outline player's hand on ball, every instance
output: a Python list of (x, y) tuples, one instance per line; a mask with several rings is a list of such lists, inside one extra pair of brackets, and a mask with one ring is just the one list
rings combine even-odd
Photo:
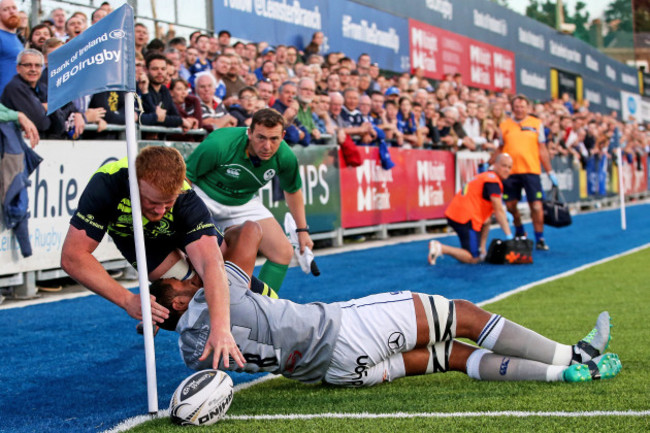
[(226, 369), (230, 367), (230, 357), (236, 362), (239, 367), (243, 367), (245, 359), (244, 358), (235, 342), (233, 337), (229, 330), (221, 331), (213, 328), (210, 333), (203, 353), (199, 359), (201, 361), (207, 360), (211, 353), (213, 353), (212, 365), (214, 369), (218, 369), (220, 360), (223, 356), (223, 364)]

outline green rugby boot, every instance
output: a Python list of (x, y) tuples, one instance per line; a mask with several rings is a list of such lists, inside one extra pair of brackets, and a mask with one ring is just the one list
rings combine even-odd
[(618, 355), (612, 353), (608, 353), (597, 357), (583, 364), (575, 364), (570, 366), (564, 371), (563, 376), (564, 381), (573, 383), (578, 382), (584, 382), (605, 379), (610, 379), (616, 376), (623, 368)]
[(589, 334), (573, 346), (573, 351), (572, 364), (584, 364), (590, 360), (600, 356), (608, 348), (611, 338), (611, 327), (612, 329), (611, 318), (606, 310), (599, 315), (595, 326)]

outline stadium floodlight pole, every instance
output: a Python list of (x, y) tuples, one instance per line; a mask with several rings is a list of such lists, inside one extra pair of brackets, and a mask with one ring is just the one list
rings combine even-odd
[(135, 119), (134, 96), (132, 92), (126, 92), (125, 99), (125, 116), (129, 183), (136, 254), (140, 292), (145, 350), (145, 359), (147, 382), (148, 406), (150, 415), (158, 412), (158, 403), (157, 386), (153, 332), (148, 275), (145, 251), (140, 197), (136, 173), (135, 161), (138, 153), (135, 129)]
[(620, 207), (621, 221), (621, 226), (622, 230), (626, 231), (626, 218), (625, 205), (623, 171), (624, 173), (623, 167), (624, 163), (622, 157), (622, 153), (621, 148), (622, 147), (618, 146), (616, 151), (617, 159), (619, 163), (618, 168), (618, 179)]

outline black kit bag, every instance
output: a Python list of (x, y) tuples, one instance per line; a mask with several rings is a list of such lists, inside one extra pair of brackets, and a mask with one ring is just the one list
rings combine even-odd
[(572, 219), (568, 205), (564, 202), (558, 187), (554, 185), (549, 193), (549, 198), (543, 201), (544, 224), (554, 227), (564, 227), (569, 225), (572, 223)]
[(514, 238), (516, 239), (506, 240), (494, 239), (489, 246), (486, 258), (486, 262), (494, 264), (532, 264), (533, 262), (532, 254), (533, 246), (533, 241), (525, 238)]

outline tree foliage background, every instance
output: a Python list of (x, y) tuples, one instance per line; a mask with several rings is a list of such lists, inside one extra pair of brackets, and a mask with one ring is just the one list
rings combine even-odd
[[(629, 43), (631, 46), (633, 33), (650, 32), (650, 0), (612, 0), (608, 5), (604, 13), (604, 25), (606, 26), (607, 34), (604, 39), (604, 45)], [(577, 1), (574, 10), (570, 11), (563, 4), (564, 22), (574, 24), (576, 28), (573, 36), (593, 45), (596, 43), (593, 32), (589, 30), (591, 20), (598, 17), (591, 17), (588, 8), (588, 1)], [(527, 16), (554, 28), (556, 24), (556, 0), (530, 0), (526, 10)], [(498, 3), (507, 5), (507, 1), (502, 0)]]

